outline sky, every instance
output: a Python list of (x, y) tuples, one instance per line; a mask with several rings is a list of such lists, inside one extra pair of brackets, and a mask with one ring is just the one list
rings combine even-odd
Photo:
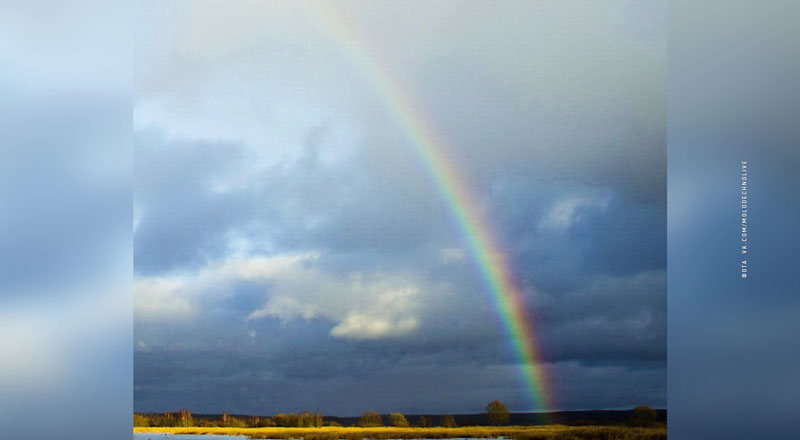
[[(345, 38), (330, 25), (331, 13), (304, 2), (143, 2), (137, 12), (134, 78), (134, 408), (138, 411), (178, 410), (263, 414), (309, 410), (344, 416), (372, 410), (413, 414), (481, 412), (489, 400), (502, 399), (511, 410), (629, 408), (639, 404), (666, 407), (666, 2), (425, 2), (337, 2), (336, 15), (350, 30)], [(419, 117), (440, 134), (442, 152), (464, 177), (476, 209), (492, 229), (528, 308), (552, 400), (550, 408), (534, 408), (502, 321), (455, 226), (452, 214), (403, 127), (372, 79), (368, 64), (383, 66), (402, 94), (413, 98)], [(352, 48), (370, 47), (368, 62)]]

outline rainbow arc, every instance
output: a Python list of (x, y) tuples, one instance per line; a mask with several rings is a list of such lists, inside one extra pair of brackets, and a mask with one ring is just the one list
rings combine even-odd
[(355, 31), (355, 27), (346, 21), (346, 16), (337, 10), (334, 2), (318, 1), (310, 2), (314, 15), (331, 35), (335, 36), (364, 73), (397, 122), (410, 139), (416, 153), (432, 180), (438, 194), (448, 207), (462, 243), (480, 275), (494, 307), (512, 344), (521, 368), (522, 377), (534, 410), (544, 411), (550, 408), (550, 393), (547, 387), (548, 383), (535, 338), (535, 328), (527, 312), (521, 292), (514, 282), (507, 259), (493, 233), (493, 229), (481, 213), (464, 177), (448, 157), (445, 140), (430, 123), (422, 108), (398, 78), (393, 77), (387, 65), (380, 63), (381, 59)]

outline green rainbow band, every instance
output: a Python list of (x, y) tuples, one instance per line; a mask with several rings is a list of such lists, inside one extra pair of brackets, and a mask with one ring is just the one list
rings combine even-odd
[(445, 155), (445, 142), (423, 116), (424, 112), (411, 100), (411, 93), (403, 93), (400, 81), (391, 76), (388, 69), (381, 68), (378, 59), (362, 39), (355, 36), (354, 27), (345, 22), (345, 16), (337, 11), (333, 2), (316, 1), (311, 3), (314, 14), (331, 34), (335, 35), (361, 68), (402, 128), (411, 139), (416, 152), (433, 181), (437, 191), (448, 207), (471, 259), (478, 269), (511, 341), (517, 358), (522, 365), (522, 376), (534, 410), (545, 410), (549, 408), (549, 392), (546, 387), (548, 383), (540, 359), (534, 336), (534, 327), (527, 315), (522, 296), (512, 280), (511, 273), (504, 255), (491, 233), (491, 229), (478, 210), (465, 181), (451, 161)]

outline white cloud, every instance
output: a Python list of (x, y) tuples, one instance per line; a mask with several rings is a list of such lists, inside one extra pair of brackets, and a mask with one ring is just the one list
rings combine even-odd
[(419, 288), (401, 276), (378, 274), (367, 276), (357, 272), (344, 279), (324, 272), (315, 264), (320, 257), (315, 251), (267, 257), (236, 257), (212, 263), (195, 272), (155, 277), (136, 277), (134, 291), (134, 307), (136, 318), (143, 320), (172, 320), (193, 319), (201, 313), (204, 305), (230, 297), (233, 284), (240, 281), (253, 281), (264, 285), (268, 295), (262, 307), (250, 313), (248, 319), (278, 318), (284, 321), (322, 319), (334, 323), (331, 336), (349, 339), (371, 339), (397, 336), (410, 333), (419, 326)]
[(306, 320), (312, 319), (318, 316), (317, 309), (309, 304), (304, 304), (300, 302), (295, 298), (286, 296), (278, 296), (270, 299), (264, 307), (254, 311), (249, 315), (248, 319), (256, 319), (268, 317), (276, 317), (286, 321), (298, 318), (302, 318)]
[(589, 209), (605, 210), (608, 206), (609, 201), (607, 197), (570, 197), (572, 198), (563, 199), (555, 203), (546, 216), (540, 222), (539, 227), (545, 229), (565, 229), (580, 221), (582, 212)]
[(134, 312), (137, 319), (157, 320), (192, 319), (200, 313), (200, 306), (203, 301), (212, 301), (230, 297), (230, 288), (233, 283), (239, 281), (259, 281), (264, 282), (278, 278), (289, 270), (318, 258), (317, 252), (287, 254), (270, 257), (235, 257), (210, 264), (195, 272), (175, 274), (166, 276), (138, 277), (134, 280)]
[(418, 289), (403, 278), (383, 275), (378, 275), (367, 279), (360, 273), (352, 274), (347, 280), (328, 275), (312, 268), (297, 272), (275, 284), (273, 291), (263, 307), (251, 313), (250, 319), (273, 317), (288, 321), (295, 319), (324, 319), (337, 323), (331, 331), (332, 336), (350, 339), (370, 339), (397, 336), (409, 333), (417, 328), (419, 304)]
[(341, 323), (332, 329), (331, 333), (332, 335), (346, 338), (359, 339), (378, 338), (391, 335), (408, 333), (416, 328), (417, 322), (415, 318), (404, 318), (398, 321), (392, 321), (384, 318), (362, 313), (351, 313)]
[(194, 317), (197, 312), (189, 297), (185, 288), (186, 283), (179, 280), (153, 277), (155, 278), (137, 278), (134, 283), (134, 312), (137, 317), (155, 320), (179, 317), (186, 318)]
[(416, 288), (400, 288), (400, 289), (369, 292), (372, 301), (360, 310), (348, 312), (338, 325), (331, 330), (331, 334), (335, 336), (352, 339), (368, 339), (407, 334), (417, 328), (417, 319), (413, 314), (417, 292)]

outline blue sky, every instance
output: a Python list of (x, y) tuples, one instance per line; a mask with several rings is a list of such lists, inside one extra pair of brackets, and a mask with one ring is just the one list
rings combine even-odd
[[(136, 40), (134, 123), (134, 406), (137, 411), (164, 411), (185, 407), (197, 412), (272, 413), (307, 409), (335, 415), (356, 415), (369, 408), (385, 412), (478, 412), (492, 399), (504, 400), (513, 411), (530, 409), (517, 366), (491, 302), (463, 249), (448, 213), (409, 142), (358, 64), (301, 3), (147, 2), (140, 7)], [(448, 153), (466, 176), (483, 212), (494, 226), (528, 303), (533, 307), (557, 409), (620, 408), (641, 404), (666, 405), (666, 8), (664, 2), (563, 5), (525, 2), (437, 2), (421, 7), (343, 1), (341, 9), (393, 71), (420, 99), (431, 121), (448, 141)]]

